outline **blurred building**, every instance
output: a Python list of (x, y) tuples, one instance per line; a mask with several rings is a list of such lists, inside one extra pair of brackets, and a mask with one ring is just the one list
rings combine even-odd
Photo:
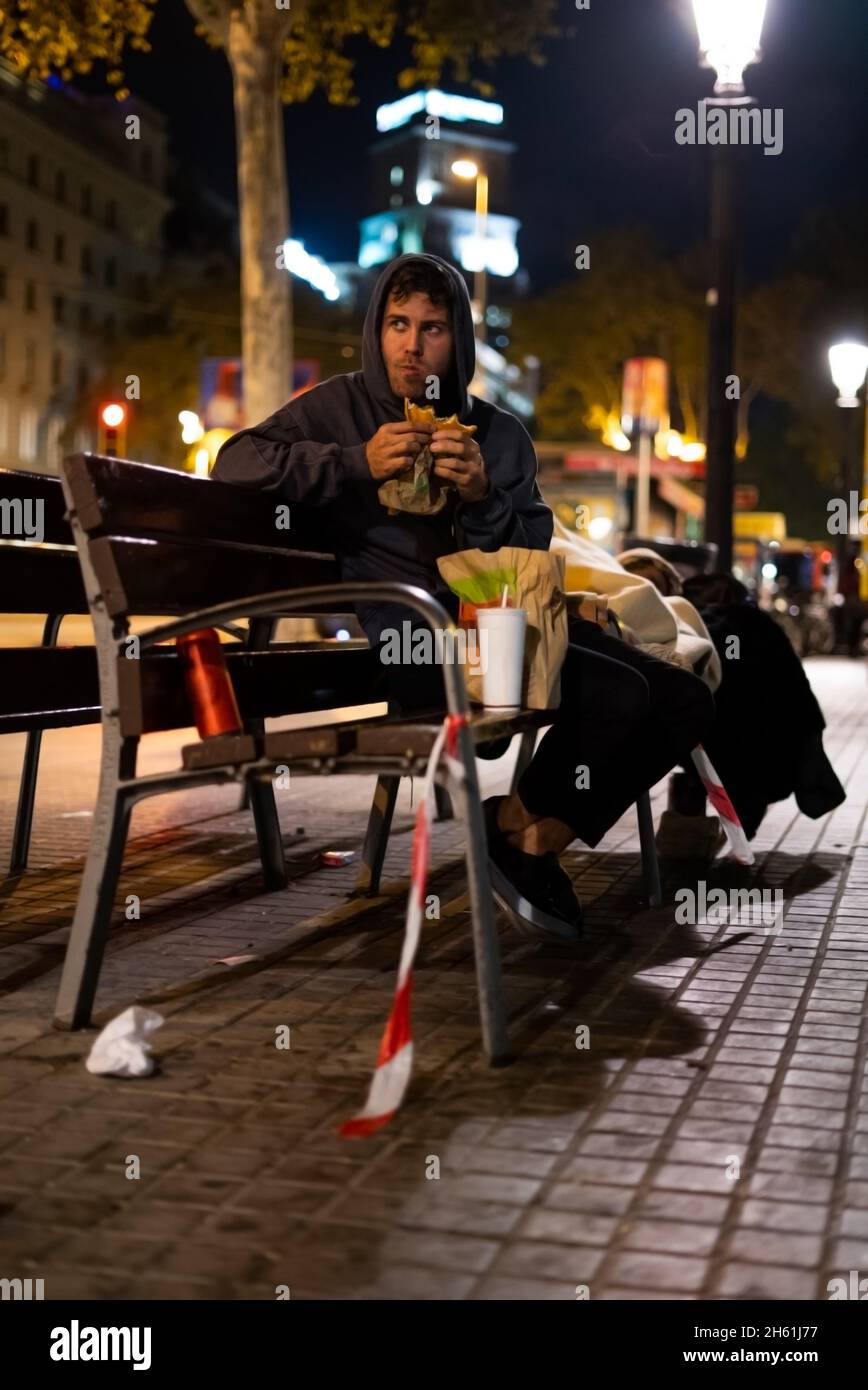
[[(369, 147), (370, 173), (368, 212), (361, 220), (358, 262), (332, 265), (343, 298), (364, 305), (374, 281), (386, 263), (404, 253), (431, 252), (462, 268), (472, 295), (477, 290), (477, 271), (486, 273), (485, 319), (478, 327), (478, 369), (471, 391), (528, 419), (532, 416), (537, 389), (538, 364), (532, 360), (520, 365), (506, 361), (513, 303), (527, 291), (527, 277), (520, 265), (518, 238), (521, 222), (510, 213), (510, 159), (517, 146), (502, 137), (503, 107), (497, 103), (436, 90), (422, 90), (377, 108), (378, 139)], [(485, 216), (477, 214), (478, 177), (457, 175), (452, 168), (457, 161), (472, 167), (488, 182)]]
[[(57, 80), (24, 82), (5, 64), (0, 64), (0, 465), (55, 472), (60, 454), (60, 435), (73, 404), (111, 354), (113, 337), (146, 305), (161, 265), (161, 227), (170, 205), (166, 192), (166, 129), (164, 116), (137, 99), (86, 98)], [(89, 430), (82, 430), (75, 447), (91, 447), (95, 439)], [(135, 363), (123, 364), (124, 372), (135, 373)]]

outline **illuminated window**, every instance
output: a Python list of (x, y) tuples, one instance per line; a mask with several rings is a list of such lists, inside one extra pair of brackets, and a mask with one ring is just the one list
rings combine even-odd
[(394, 187), (398, 187), (402, 185), (404, 180), (404, 170), (402, 166), (392, 166), (390, 173), (390, 182)]

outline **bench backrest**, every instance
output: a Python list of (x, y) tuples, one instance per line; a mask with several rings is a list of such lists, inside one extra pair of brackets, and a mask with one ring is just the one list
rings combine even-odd
[(88, 608), (72, 534), (65, 515), (66, 507), (60, 478), (31, 472), (0, 469), (0, 611), (9, 614), (84, 614)]
[(137, 614), (183, 614), (208, 605), (278, 589), (333, 582), (338, 578), (335, 557), (311, 549), (309, 528), (305, 525), (306, 546), (293, 545), (291, 515), (289, 529), (282, 526), (287, 509), (273, 495), (167, 469), (91, 454), (77, 454), (63, 460), (62, 475), (71, 513), (84, 536), (106, 610), (114, 620)]
[[(191, 719), (174, 645), (144, 653), (138, 659), (114, 658), (114, 641), (134, 615), (185, 615), (214, 604), (247, 598), (277, 590), (333, 583), (339, 578), (335, 556), (308, 548), (317, 534), (316, 519), (293, 508), (288, 527), (280, 499), (271, 494), (147, 465), (87, 453), (70, 456), (62, 464), (62, 480), (93, 617), (96, 639), (109, 663), (101, 662), (104, 704), (109, 680), (124, 736), (190, 725)], [(243, 716), (250, 718), (358, 704), (366, 699), (374, 671), (372, 652), (362, 643), (338, 644), (326, 649), (314, 644), (284, 645), (260, 652), (225, 648)]]

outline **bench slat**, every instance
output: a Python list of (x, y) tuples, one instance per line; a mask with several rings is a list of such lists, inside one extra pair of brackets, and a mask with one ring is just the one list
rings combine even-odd
[[(385, 758), (427, 760), (441, 727), (443, 714), (431, 711), (412, 719), (381, 718), (327, 728), (268, 732), (260, 742), (256, 753), (274, 764), (348, 758), (371, 759)], [(468, 723), (477, 746), (505, 739), (508, 743), (514, 734), (543, 727), (552, 722), (553, 712), (535, 710), (506, 713), (476, 710)], [(232, 736), (210, 738), (184, 747), (182, 751), (183, 767), (188, 770), (238, 764), (236, 741)]]
[(72, 545), (73, 539), (70, 528), (65, 516), (66, 506), (61, 483), (59, 477), (21, 470), (0, 469), (0, 499), (19, 500), (23, 503), (31, 500), (41, 502), (42, 541), (55, 544)]
[(0, 648), (0, 732), (16, 732), (33, 727), (67, 727), (67, 717), (69, 725), (96, 722), (100, 717), (100, 698), (96, 652), (93, 647), (62, 647)]
[(315, 509), (293, 505), (290, 516), (291, 530), (277, 529), (275, 508), (282, 504), (279, 496), (173, 470), (92, 454), (77, 454), (64, 460), (64, 470), (80, 524), (92, 535), (162, 536), (169, 538), (230, 542), (276, 549), (329, 549), (322, 518)]
[[(372, 686), (377, 669), (375, 654), (368, 648), (343, 649), (340, 643), (330, 649), (305, 651), (279, 648), (253, 653), (226, 644), (223, 649), (242, 715), (249, 719), (357, 706)], [(194, 723), (175, 649), (168, 647), (147, 652), (139, 662), (120, 657), (121, 731), (126, 736), (186, 727)]]
[(38, 546), (0, 544), (0, 611), (9, 614), (46, 614), (57, 611), (66, 614), (87, 614), (89, 610), (82, 581), (78, 557), (75, 550), (54, 550)]
[(260, 595), (277, 589), (339, 582), (337, 565), (333, 557), (299, 551), (272, 552), (245, 548), (239, 545), (199, 542), (153, 541), (113, 537), (96, 539), (90, 546), (90, 555), (108, 613), (115, 618), (129, 614), (184, 615), (213, 604)]
[[(377, 671), (374, 653), (367, 647), (338, 645), (304, 650), (280, 647), (252, 653), (230, 644), (223, 649), (242, 712), (248, 719), (357, 706), (362, 691), (370, 690)], [(96, 652), (92, 647), (0, 648), (0, 733), (20, 732), (42, 727), (68, 727), (100, 721), (100, 700)], [(132, 687), (129, 706), (122, 711), (122, 732), (127, 736), (190, 727), (193, 720), (174, 646), (148, 652), (138, 661), (120, 658), (122, 690)]]

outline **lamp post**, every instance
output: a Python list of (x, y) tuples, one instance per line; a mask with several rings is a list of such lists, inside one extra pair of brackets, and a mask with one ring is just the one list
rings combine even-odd
[[(736, 194), (733, 152), (728, 143), (714, 146), (711, 204), (711, 277), (706, 299), (709, 310), (709, 332), (707, 398), (707, 447), (705, 539), (717, 545), (719, 569), (729, 572), (732, 562), (732, 524), (737, 401), (726, 385), (733, 374), (736, 273)], [(743, 80), (744, 68), (758, 61), (767, 0), (692, 0), (699, 40), (701, 65), (715, 69), (716, 78), (711, 105), (727, 109), (752, 105), (752, 100), (746, 93)]]
[[(848, 413), (842, 417), (843, 430), (839, 479), (841, 492), (850, 522), (847, 532), (837, 534), (838, 592), (846, 566), (853, 513), (859, 528), (862, 516), (858, 503), (861, 494), (868, 496), (868, 465), (863, 476), (863, 432), (860, 428), (861, 416), (857, 411), (861, 404), (858, 394), (868, 373), (868, 346), (854, 341), (845, 341), (831, 346), (828, 354), (831, 376), (838, 393), (837, 405)], [(868, 560), (868, 537), (863, 537), (862, 550), (862, 590), (865, 588), (865, 565)], [(855, 493), (857, 504), (855, 509), (851, 509), (851, 491)]]
[(486, 252), (488, 209), (488, 175), (472, 160), (460, 159), (453, 162), (451, 169), (457, 177), (475, 180), (475, 233), (479, 254), (479, 268), (474, 271), (474, 308), (479, 322), (482, 326), (481, 333), (485, 338), (485, 320), (487, 291)]

